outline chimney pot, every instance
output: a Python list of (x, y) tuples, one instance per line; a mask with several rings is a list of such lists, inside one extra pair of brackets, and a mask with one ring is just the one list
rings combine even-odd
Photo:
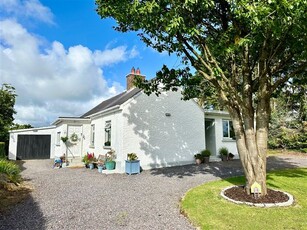
[(131, 90), (130, 89), (135, 87), (134, 84), (134, 80), (136, 75), (141, 76), (143, 80), (144, 78), (145, 80), (145, 76), (141, 75), (140, 69), (138, 67), (136, 71), (134, 67), (132, 67), (131, 72), (126, 76), (127, 84), (127, 90)]

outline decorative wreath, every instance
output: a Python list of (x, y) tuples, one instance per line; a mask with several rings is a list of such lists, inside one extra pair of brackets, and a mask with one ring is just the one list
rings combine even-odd
[(75, 133), (73, 133), (70, 138), (71, 140), (71, 141), (75, 142), (78, 141), (78, 135)]

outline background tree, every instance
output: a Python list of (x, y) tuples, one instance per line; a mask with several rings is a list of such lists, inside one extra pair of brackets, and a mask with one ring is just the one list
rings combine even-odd
[(10, 128), (11, 125), (13, 124), (14, 118), (13, 116), (16, 112), (14, 108), (16, 95), (15, 92), (15, 88), (8, 84), (2, 84), (2, 86), (0, 92), (0, 141), (4, 142), (8, 141), (8, 132)]
[(30, 124), (23, 124), (13, 123), (11, 127), (10, 126), (10, 130), (15, 130), (24, 129), (35, 128)]
[[(250, 186), (256, 181), (261, 184), (263, 191), (262, 195), (266, 195), (266, 156), (270, 111), (270, 99), (275, 91), (280, 88), (291, 78), (295, 79), (299, 75), (306, 74), (306, 48), (307, 0), (272, 0), (264, 1), (242, 0), (219, 0), (209, 1), (187, 0), (116, 0), (110, 1), (96, 0), (98, 14), (103, 18), (112, 17), (117, 21), (116, 30), (123, 32), (132, 31), (138, 31), (141, 39), (148, 45), (160, 52), (164, 51), (175, 53), (183, 58), (182, 62), (187, 68), (178, 70), (168, 69), (165, 65), (152, 81), (138, 84), (148, 93), (153, 92), (159, 95), (159, 90), (175, 90), (180, 86), (187, 90), (187, 94), (191, 95), (204, 91), (203, 85), (207, 82), (214, 87), (222, 103), (228, 110), (232, 119), (236, 137), (236, 141), (246, 178), (246, 191), (250, 193)], [(197, 76), (190, 74), (190, 67), (197, 71)]]
[(16, 112), (14, 109), (16, 95), (15, 92), (15, 88), (8, 84), (2, 84), (0, 91), (0, 142), (5, 142), (6, 144), (6, 151), (8, 147), (9, 133), (10, 126), (13, 124), (14, 117), (13, 116)]
[(303, 81), (303, 77), (299, 78), (294, 79), (290, 79), (284, 88), (276, 92), (271, 102), (272, 113), (271, 115), (269, 131), (269, 147), (273, 149), (276, 148), (296, 149), (307, 153), (307, 108), (306, 110), (307, 102), (307, 86), (306, 81)]

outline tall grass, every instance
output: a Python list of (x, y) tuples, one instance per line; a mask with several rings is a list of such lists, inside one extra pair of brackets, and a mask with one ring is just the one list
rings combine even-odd
[(0, 174), (4, 174), (4, 175), (9, 181), (10, 182), (16, 183), (20, 182), (21, 178), (20, 172), (21, 172), (20, 168), (14, 163), (4, 159), (0, 159)]

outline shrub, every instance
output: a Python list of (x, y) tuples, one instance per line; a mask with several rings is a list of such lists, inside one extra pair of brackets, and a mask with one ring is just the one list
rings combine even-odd
[(194, 157), (196, 159), (204, 160), (203, 159), (203, 158), (202, 154), (198, 153), (199, 154), (195, 154)]
[(0, 160), (2, 158), (6, 158), (5, 151), (5, 142), (0, 142)]
[(227, 156), (228, 154), (229, 153), (227, 148), (225, 147), (223, 147), (219, 149), (219, 154), (222, 156)]
[(11, 182), (16, 183), (20, 182), (21, 178), (20, 173), (21, 172), (19, 167), (14, 163), (7, 160), (1, 159), (0, 162), (0, 174), (2, 174), (6, 175), (7, 179)]
[(204, 157), (209, 157), (211, 154), (210, 150), (206, 149), (203, 150), (199, 153)]
[(276, 132), (271, 132), (270, 136), (269, 137), (268, 144), (269, 148), (273, 149), (280, 148), (291, 149), (295, 149), (303, 151), (307, 146), (307, 133), (306, 128), (293, 129), (284, 127), (279, 127), (278, 129), (274, 130)]

